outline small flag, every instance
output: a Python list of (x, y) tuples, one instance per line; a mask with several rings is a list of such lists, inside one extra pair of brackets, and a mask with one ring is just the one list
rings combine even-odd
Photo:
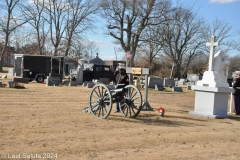
[(126, 58), (129, 59), (131, 58), (131, 54), (130, 51), (127, 51), (126, 54)]

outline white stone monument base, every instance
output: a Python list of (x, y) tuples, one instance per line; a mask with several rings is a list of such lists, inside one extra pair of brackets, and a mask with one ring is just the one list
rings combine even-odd
[(226, 79), (224, 79), (220, 76), (218, 72), (214, 71), (205, 71), (203, 75), (203, 79), (199, 81), (197, 81), (197, 86), (201, 86), (216, 87), (227, 87), (228, 89), (229, 85), (226, 81)]
[(194, 111), (190, 111), (189, 114), (200, 116), (208, 118), (230, 118), (231, 116), (227, 114), (228, 112), (228, 96), (233, 90), (232, 88), (220, 87), (213, 87), (197, 86), (193, 85), (192, 84), (191, 89), (196, 91), (195, 94), (195, 104)]

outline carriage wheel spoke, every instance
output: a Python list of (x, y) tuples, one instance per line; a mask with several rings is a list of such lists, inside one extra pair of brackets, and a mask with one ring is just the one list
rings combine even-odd
[(99, 99), (100, 96), (94, 88), (94, 91), (97, 95)]
[(109, 115), (111, 111), (112, 107), (112, 95), (111, 97), (110, 92), (106, 85), (100, 84), (98, 84), (94, 86), (90, 94), (89, 100), (89, 104), (90, 110), (93, 116), (99, 118), (107, 118)]
[(142, 97), (141, 93), (137, 87), (132, 85), (129, 85), (125, 87), (126, 91), (127, 91), (124, 97), (126, 100), (126, 107), (124, 108), (120, 108), (122, 114), (127, 117), (132, 118), (134, 118), (140, 113), (142, 104)]

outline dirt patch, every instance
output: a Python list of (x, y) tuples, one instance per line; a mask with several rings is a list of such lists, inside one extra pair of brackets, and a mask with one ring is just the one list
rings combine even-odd
[[(60, 87), (48, 87), (43, 84), (33, 83), (25, 84), (26, 89), (22, 89), (0, 88), (0, 153), (2, 158), (10, 156), (21, 157), (16, 159), (34, 159), (33, 155), (41, 159), (48, 155), (48, 159), (74, 160), (85, 159), (124, 159), (128, 160), (139, 159), (224, 159), (239, 159), (240, 137), (239, 138), (240, 123), (239, 125), (240, 117), (234, 116), (230, 119), (208, 119), (189, 115), (188, 112), (194, 110), (194, 91), (190, 91), (181, 93), (168, 93), (153, 91), (149, 91), (149, 103), (155, 111), (142, 111), (136, 119), (130, 119), (122, 116), (121, 113), (113, 113), (115, 110), (115, 104), (113, 104), (112, 114), (106, 119), (98, 119), (87, 113), (80, 111), (88, 105), (88, 97), (91, 90), (81, 86), (75, 87), (64, 86)], [(166, 112), (164, 117), (159, 116), (156, 109), (160, 107), (164, 107)]]

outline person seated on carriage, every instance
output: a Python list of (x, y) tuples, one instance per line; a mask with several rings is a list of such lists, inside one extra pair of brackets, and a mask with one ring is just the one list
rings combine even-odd
[[(116, 89), (123, 88), (127, 85), (129, 85), (129, 78), (127, 74), (126, 75), (126, 71), (125, 68), (119, 68), (119, 69), (114, 77), (116, 78), (114, 79), (115, 87)], [(117, 102), (116, 103), (116, 112), (120, 112), (119, 103), (119, 102), (121, 99), (123, 93), (120, 92), (116, 97)]]

